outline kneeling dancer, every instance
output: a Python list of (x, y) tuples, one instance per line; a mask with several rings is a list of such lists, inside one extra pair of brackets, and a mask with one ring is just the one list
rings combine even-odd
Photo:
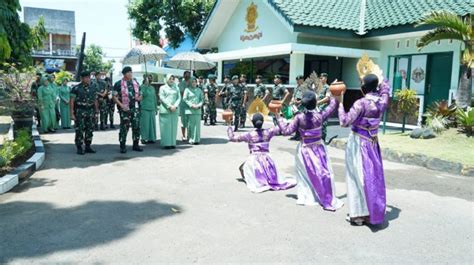
[(262, 129), (264, 118), (262, 114), (256, 113), (252, 118), (252, 123), (256, 130), (240, 135), (234, 135), (233, 129), (229, 125), (228, 132), (229, 140), (233, 142), (247, 142), (250, 151), (250, 155), (244, 163), (239, 168), (248, 188), (253, 192), (257, 193), (269, 190), (285, 190), (294, 187), (297, 182), (293, 179), (283, 179), (279, 177), (275, 164), (269, 153), (269, 143), (273, 136), (277, 135), (279, 133), (280, 129), (276, 127), (269, 129)]

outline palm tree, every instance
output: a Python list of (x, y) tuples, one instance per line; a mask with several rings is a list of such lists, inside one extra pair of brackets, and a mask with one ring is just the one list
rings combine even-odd
[(472, 84), (472, 73), (474, 65), (473, 63), (474, 55), (473, 51), (474, 41), (474, 31), (473, 27), (474, 23), (474, 16), (471, 14), (467, 15), (463, 18), (449, 11), (434, 11), (423, 18), (417, 25), (418, 26), (426, 25), (436, 27), (424, 35), (420, 40), (417, 46), (419, 51), (433, 42), (450, 39), (461, 41), (461, 51), (462, 55), (461, 62), (461, 68), (462, 74), (460, 78), (458, 90), (457, 89), (456, 101), (457, 105), (463, 108), (467, 107), (471, 104)]

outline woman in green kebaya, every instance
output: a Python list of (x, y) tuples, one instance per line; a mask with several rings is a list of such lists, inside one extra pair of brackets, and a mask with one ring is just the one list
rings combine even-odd
[(59, 86), (60, 111), (61, 123), (61, 127), (64, 129), (70, 129), (71, 127), (70, 109), (69, 105), (70, 97), (70, 88), (67, 84), (69, 80), (65, 77), (62, 82), (62, 84), (60, 88)]
[(140, 118), (140, 129), (141, 139), (143, 144), (148, 143), (154, 143), (156, 140), (156, 126), (157, 104), (157, 100), (155, 88), (151, 85), (152, 75), (144, 75), (143, 79), (143, 83), (140, 89), (142, 96)]
[(187, 129), (188, 133), (188, 140), (190, 144), (200, 144), (200, 131), (201, 123), (200, 125), (201, 117), (201, 108), (203, 104), (204, 99), (202, 90), (197, 86), (197, 81), (193, 76), (191, 86), (192, 87), (186, 88), (183, 96), (183, 100), (187, 107), (185, 111), (187, 117), (188, 125)]
[(176, 147), (177, 128), (178, 124), (179, 108), (181, 100), (181, 95), (179, 89), (175, 83), (175, 78), (172, 74), (168, 74), (165, 80), (165, 84), (160, 87), (159, 98), (160, 96), (160, 114), (159, 118), (160, 126), (160, 144), (163, 148), (168, 149), (172, 149)]
[(55, 108), (55, 104), (56, 92), (49, 82), (48, 78), (44, 77), (41, 81), (41, 85), (38, 89), (37, 95), (38, 99), (38, 106), (40, 111), (41, 123), (41, 132), (44, 133), (51, 132), (55, 132), (56, 117)]

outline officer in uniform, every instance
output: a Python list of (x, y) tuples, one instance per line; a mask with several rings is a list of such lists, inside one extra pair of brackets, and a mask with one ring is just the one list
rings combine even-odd
[[(246, 99), (244, 103), (242, 106), (242, 108), (240, 120), (240, 126), (241, 128), (245, 128), (245, 124), (247, 116), (247, 110)], [(240, 85), (242, 88), (246, 93), (247, 96), (248, 94), (248, 90), (246, 81), (247, 81), (246, 75), (245, 74), (241, 74), (240, 77), (239, 82), (240, 80)]]
[(222, 108), (225, 110), (228, 108), (227, 99), (227, 92), (228, 88), (230, 85), (230, 77), (229, 75), (225, 75), (224, 78), (223, 82), (224, 82), (223, 86), (219, 91), (219, 95), (221, 99)]
[(114, 100), (118, 107), (120, 116), (120, 129), (119, 133), (120, 151), (122, 153), (126, 153), (126, 140), (129, 129), (132, 128), (133, 147), (132, 150), (140, 152), (144, 150), (139, 146), (140, 130), (140, 109), (139, 102), (141, 101), (142, 97), (140, 93), (138, 82), (133, 77), (131, 67), (127, 66), (122, 69), (123, 78), (114, 84), (113, 93)]
[[(329, 105), (330, 99), (331, 94), (330, 96), (329, 86), (327, 82), (328, 77), (328, 73), (321, 73), (320, 75), (320, 79), (323, 85), (323, 87), (320, 94), (318, 95), (317, 99), (318, 99), (317, 103), (318, 109), (320, 112), (324, 111), (327, 106)], [(327, 130), (328, 121), (327, 120), (323, 122), (322, 127), (322, 138), (324, 141), (326, 140)]]
[(256, 81), (256, 86), (254, 92), (254, 94), (255, 98), (259, 98), (263, 100), (265, 102), (267, 98), (266, 97), (266, 86), (262, 84), (262, 79), (264, 78), (260, 75), (257, 75), (256, 78), (255, 83)]
[(237, 131), (239, 127), (240, 123), (241, 113), (245, 104), (247, 100), (247, 91), (243, 89), (243, 88), (239, 82), (239, 78), (236, 74), (232, 78), (232, 84), (228, 87), (227, 94), (227, 95), (229, 99), (229, 103), (230, 107), (234, 114), (234, 131)]
[[(279, 75), (275, 75), (274, 78), (274, 84), (273, 90), (271, 94), (272, 96), (272, 100), (277, 100), (282, 102), (284, 105), (287, 99), (290, 94), (287, 88), (284, 86), (282, 84), (281, 76)], [(274, 114), (273, 117), (273, 124), (278, 125), (277, 119), (276, 118)], [(271, 91), (267, 89), (266, 93), (269, 95)]]
[(204, 121), (204, 125), (209, 125), (207, 122), (209, 117), (210, 125), (216, 125), (217, 110), (216, 109), (216, 98), (218, 91), (218, 87), (216, 83), (216, 76), (212, 74), (208, 76), (209, 82), (204, 91), (205, 99), (205, 108)]
[[(115, 103), (113, 99), (112, 93), (113, 93), (112, 89), (108, 89), (107, 98), (106, 96), (107, 112), (107, 118), (110, 124), (109, 123), (109, 128), (111, 129), (115, 129), (114, 123)], [(111, 88), (113, 86), (109, 77), (107, 77), (103, 80), (107, 83), (107, 87)]]
[(103, 74), (99, 72), (97, 72), (95, 82), (96, 87), (98, 96), (99, 108), (99, 112), (100, 130), (105, 130), (106, 128), (105, 127), (107, 123), (108, 109), (107, 101), (108, 91), (108, 85), (102, 78)]
[[(297, 86), (294, 91), (293, 94), (292, 98), (291, 103), (290, 103), (293, 108), (294, 114), (295, 115), (300, 112), (305, 108), (301, 105), (301, 101), (303, 97), (303, 95), (308, 89), (306, 85), (304, 83), (304, 76), (299, 74), (296, 78)], [(295, 136), (291, 137), (290, 140), (300, 140), (300, 136), (299, 131), (298, 129), (295, 134)]]
[[(75, 122), (75, 142), (77, 149), (77, 154), (82, 155), (85, 153), (96, 153), (91, 147), (93, 136), (95, 118), (99, 111), (99, 107), (96, 90), (90, 81), (90, 72), (81, 72), (81, 83), (71, 89), (70, 110), (71, 117)], [(85, 150), (81, 147), (85, 143)]]

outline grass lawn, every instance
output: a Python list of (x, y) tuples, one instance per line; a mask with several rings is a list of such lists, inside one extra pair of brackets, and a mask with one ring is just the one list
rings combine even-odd
[(411, 139), (407, 133), (403, 134), (399, 132), (396, 133), (392, 132), (384, 135), (380, 133), (379, 136), (379, 140), (382, 148), (387, 148), (402, 152), (423, 154), (427, 156), (460, 163), (467, 165), (474, 166), (474, 137), (467, 137), (466, 134), (459, 133), (456, 129), (450, 129), (431, 139)]

